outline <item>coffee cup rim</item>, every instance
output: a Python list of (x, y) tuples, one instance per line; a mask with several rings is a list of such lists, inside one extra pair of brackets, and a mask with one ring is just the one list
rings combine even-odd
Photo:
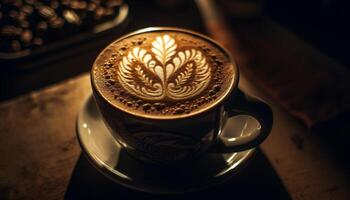
[[(239, 78), (239, 72), (237, 64), (233, 58), (229, 51), (220, 44), (209, 37), (203, 34), (193, 31), (181, 28), (169, 27), (164, 27), (160, 26), (158, 27), (148, 27), (137, 30), (120, 37), (113, 41), (102, 50), (98, 55), (94, 61), (90, 74), (91, 81), (92, 87), (95, 92), (94, 93), (98, 95), (106, 102), (112, 107), (129, 115), (141, 118), (153, 120), (175, 120), (189, 118), (205, 113), (217, 107), (223, 103), (238, 86)], [(100, 56), (108, 49), (110, 44), (119, 42), (129, 37), (140, 34), (145, 33), (154, 32), (158, 32), (161, 31), (169, 31), (185, 33), (191, 35), (201, 38), (213, 44), (219, 48), (229, 59), (231, 64), (234, 69), (233, 77), (229, 85), (229, 87), (220, 98), (219, 98), (213, 103), (209, 106), (199, 110), (179, 115), (164, 116), (150, 115), (138, 113), (134, 113), (124, 108), (115, 105), (98, 90), (93, 72), (97, 65), (96, 61), (97, 61)]]

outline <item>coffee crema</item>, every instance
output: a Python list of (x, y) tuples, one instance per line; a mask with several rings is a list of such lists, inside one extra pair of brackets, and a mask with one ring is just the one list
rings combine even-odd
[(99, 55), (94, 64), (92, 71), (92, 80), (94, 86), (100, 94), (116, 107), (131, 114), (144, 116), (166, 118), (170, 116), (176, 116), (187, 115), (200, 112), (209, 108), (225, 97), (231, 88), (237, 73), (236, 68), (228, 56), (221, 48), (211, 41), (194, 34), (173, 30), (175, 31), (166, 31), (146, 32), (127, 36), (112, 43)]

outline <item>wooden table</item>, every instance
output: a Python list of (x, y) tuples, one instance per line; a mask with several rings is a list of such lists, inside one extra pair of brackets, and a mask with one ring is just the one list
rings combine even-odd
[[(0, 111), (0, 193), (4, 199), (63, 199), (73, 169), (80, 154), (80, 150), (75, 135), (75, 119), (84, 99), (91, 93), (88, 73), (80, 76), (1, 104)], [(262, 148), (280, 177), (292, 198), (297, 199), (346, 199), (350, 197), (350, 182), (345, 176), (343, 171), (334, 164), (332, 155), (327, 152), (320, 141), (306, 129), (302, 127), (292, 118), (273, 103), (269, 101), (274, 113), (274, 124), (272, 132), (266, 141), (262, 144)], [(259, 94), (243, 77), (239, 86), (250, 93)]]
[[(91, 94), (89, 75), (84, 74), (0, 104), (0, 199), (63, 199), (65, 195), (72, 174), (81, 152), (75, 136), (75, 120), (85, 98)], [(301, 125), (266, 96), (242, 76), (240, 82), (240, 87), (247, 92), (265, 98), (272, 108), (274, 113), (274, 123), (271, 135), (266, 140), (261, 147), (292, 199), (350, 199), (350, 182), (347, 170), (338, 165), (333, 155), (319, 138)]]

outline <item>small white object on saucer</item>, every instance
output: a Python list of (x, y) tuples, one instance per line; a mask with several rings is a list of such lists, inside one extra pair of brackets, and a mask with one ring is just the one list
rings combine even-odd
[[(129, 155), (113, 137), (104, 123), (101, 115), (96, 106), (94, 99), (90, 96), (84, 104), (78, 115), (77, 124), (77, 136), (83, 152), (93, 166), (108, 178), (126, 187), (141, 191), (152, 193), (182, 193), (194, 191), (205, 188), (220, 183), (237, 174), (242, 167), (252, 155), (255, 149), (240, 152), (223, 154), (213, 153), (207, 153), (189, 163), (168, 167), (149, 164), (143, 162), (135, 159)], [(257, 123), (248, 117), (238, 118), (240, 117), (229, 118), (227, 127), (233, 127), (229, 125), (234, 123), (234, 127), (247, 127), (253, 126)], [(227, 135), (227, 128), (225, 128), (223, 135)], [(246, 134), (242, 132), (238, 134)]]

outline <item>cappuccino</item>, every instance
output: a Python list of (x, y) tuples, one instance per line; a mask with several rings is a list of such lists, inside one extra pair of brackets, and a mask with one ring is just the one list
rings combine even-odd
[(157, 32), (146, 32), (125, 37), (112, 43), (106, 48), (102, 52), (95, 61), (92, 71), (92, 81), (95, 87), (102, 97), (118, 109), (134, 115), (153, 118), (174, 118), (183, 117), (202, 112), (213, 107), (223, 99), (230, 91), (235, 80), (237, 72), (228, 55), (219, 47), (215, 44), (201, 37), (184, 32), (170, 31), (161, 31)]

